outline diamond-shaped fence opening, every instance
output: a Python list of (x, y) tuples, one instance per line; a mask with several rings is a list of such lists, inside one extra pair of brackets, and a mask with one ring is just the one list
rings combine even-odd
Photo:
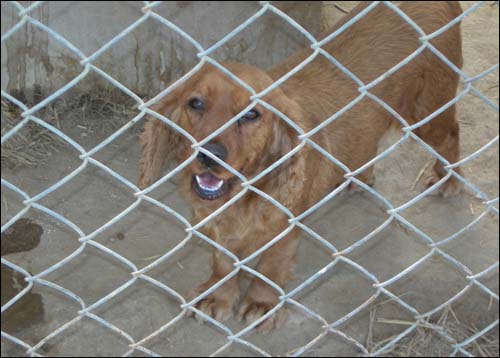
[[(279, 3), (264, 1), (251, 3), (197, 2), (78, 3), (2, 1), (2, 342), (2, 355), (165, 355), (345, 355), (435, 354), (429, 346), (448, 355), (498, 355), (498, 279), (498, 240), (498, 2), (463, 2), (459, 13), (456, 4), (442, 5), (455, 14), (446, 24), (436, 18), (426, 33), (421, 26), (428, 4), (413, 5), (414, 12), (397, 2), (368, 2), (342, 18), (351, 2)], [(187, 100), (194, 112), (204, 106), (181, 94), (186, 84), (202, 83), (206, 72), (215, 73), (228, 92), (245, 93), (245, 104), (233, 109), (230, 93), (217, 106), (226, 117), (192, 125), (163, 107), (165, 102)], [(223, 138), (242, 135), (255, 118), (254, 108), (273, 114), (268, 151), (241, 163), (212, 144)], [(138, 175), (140, 158), (137, 134), (146, 121), (153, 134), (169, 133), (178, 147), (163, 149), (156, 161), (167, 166), (146, 180)], [(439, 103), (401, 102), (398, 97), (410, 81), (422, 81), (438, 90), (448, 90), (431, 72), (459, 77), (458, 91)], [(428, 131), (456, 109), (461, 132), (462, 152), (452, 159)], [(362, 37), (377, 29), (366, 24), (382, 14), (383, 20), (376, 24), (397, 37), (399, 33), (411, 34), (400, 43), (378, 36), (373, 40), (371, 58), (364, 58)], [(439, 44), (461, 23), (464, 65), (450, 57), (462, 48), (445, 48)], [(381, 128), (396, 127), (389, 144), (375, 150), (381, 131), (358, 125), (357, 118), (371, 118)], [(230, 192), (228, 199), (194, 205), (195, 218), (181, 191), (211, 199), (225, 190)], [(197, 162), (221, 168), (228, 180), (191, 172)], [(258, 65), (270, 74), (264, 79), (246, 75), (235, 61)], [(293, 280), (284, 264), (295, 259), (293, 235), (302, 236)], [(419, 79), (407, 70), (418, 60), (428, 70)], [(256, 138), (248, 143), (239, 139), (238, 150), (259, 151)], [(324, 93), (326, 72), (337, 80), (334, 92)], [(316, 101), (317, 112), (301, 113), (302, 100)], [(451, 194), (458, 183), (465, 189), (457, 198), (441, 198), (431, 194)], [(301, 162), (302, 174), (278, 174)], [(391, 52), (395, 55), (376, 69), (370, 66)], [(174, 164), (162, 163), (176, 152), (183, 159)], [(317, 81), (312, 85), (305, 80), (316, 70)], [(475, 304), (482, 308), (480, 320), (475, 322)], [(297, 103), (279, 97), (282, 92), (297, 99)], [(324, 31), (329, 16), (338, 22)], [(277, 137), (278, 128), (287, 132), (288, 139)], [(417, 351), (421, 340), (434, 342)], [(392, 21), (400, 26), (395, 30), (384, 25)], [(257, 171), (246, 170), (255, 162), (260, 163)], [(440, 175), (426, 179), (434, 167)], [(209, 258), (217, 275), (210, 277)], [(255, 291), (268, 300), (255, 300)], [(191, 316), (206, 323), (200, 327)], [(285, 64), (275, 65), (291, 55)]]

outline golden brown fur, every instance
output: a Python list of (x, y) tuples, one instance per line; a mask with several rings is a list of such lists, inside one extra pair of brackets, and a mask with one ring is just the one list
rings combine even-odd
[[(381, 4), (346, 31), (322, 47), (366, 84), (375, 79), (408, 56), (420, 46), (417, 32), (391, 10)], [(199, 142), (250, 104), (250, 94), (210, 64), (205, 67), (156, 105), (155, 110), (184, 128)], [(264, 99), (291, 119), (307, 132), (341, 109), (359, 95), (357, 85), (321, 55), (271, 93)], [(456, 95), (458, 76), (444, 63), (426, 49), (409, 64), (398, 70), (370, 91), (388, 104), (412, 125), (450, 101)], [(344, 181), (344, 172), (310, 146), (306, 144), (298, 153), (256, 183), (255, 187), (276, 199), (296, 215), (307, 209)], [(263, 115), (259, 120), (232, 125), (213, 140), (227, 147), (227, 157), (224, 161), (250, 179), (298, 145), (297, 132), (273, 113), (259, 105), (255, 108)], [(249, 190), (242, 198), (204, 226), (202, 232), (243, 259), (287, 228), (289, 218), (268, 201)], [(391, 126), (399, 126), (399, 121), (368, 97), (313, 136), (312, 140), (354, 171), (375, 156), (379, 140)], [(161, 176), (163, 163), (172, 158), (180, 162), (193, 153), (188, 141), (157, 119), (149, 119), (141, 136), (142, 152), (139, 187), (145, 188)], [(415, 132), (451, 163), (459, 160), (459, 132), (454, 105)], [(297, 238), (298, 229), (294, 229), (280, 241), (261, 254), (256, 269), (283, 288), (290, 277), (298, 243)], [(239, 180), (220, 166), (211, 169), (217, 177), (231, 183), (229, 192), (217, 200), (203, 200), (192, 188), (193, 175), (203, 171), (203, 164), (194, 159), (183, 172), (182, 191), (193, 207), (195, 224), (242, 190)], [(428, 34), (442, 27), (462, 12), (457, 2), (403, 2), (400, 8)], [(223, 65), (259, 92), (293, 68), (310, 54), (311, 50), (307, 49), (293, 56), (267, 73), (248, 65), (229, 63)], [(212, 294), (197, 304), (197, 308), (219, 320), (228, 319), (239, 300), (239, 275), (236, 275)], [(278, 292), (256, 277), (239, 309), (239, 316), (251, 321), (261, 316), (279, 302)], [(432, 41), (433, 45), (458, 67), (462, 66), (460, 28), (456, 25)], [(194, 297), (219, 281), (234, 269), (233, 261), (218, 250), (214, 250), (212, 277), (189, 294)], [(194, 96), (203, 98), (207, 105), (203, 112), (195, 112), (185, 104)], [(461, 189), (456, 179), (450, 179), (439, 189), (446, 195), (457, 193)], [(279, 325), (284, 315), (278, 314), (265, 321), (259, 328), (266, 329)], [(356, 176), (362, 181), (373, 184), (373, 166)], [(437, 161), (430, 184), (442, 178), (446, 171)], [(363, 2), (341, 21), (336, 28), (367, 6)]]

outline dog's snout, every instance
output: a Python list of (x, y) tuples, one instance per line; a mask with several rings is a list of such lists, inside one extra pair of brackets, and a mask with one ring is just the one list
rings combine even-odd
[[(217, 157), (222, 160), (225, 160), (227, 157), (227, 150), (225, 146), (219, 143), (213, 143), (211, 142), (207, 144), (202, 147), (207, 150), (213, 154)], [(217, 163), (211, 158), (207, 155), (201, 152), (200, 152), (197, 157), (200, 162), (209, 167), (217, 165)]]

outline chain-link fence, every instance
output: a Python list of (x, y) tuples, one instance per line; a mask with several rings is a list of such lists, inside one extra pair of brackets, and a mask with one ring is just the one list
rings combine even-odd
[[(38, 284), (57, 291), (80, 306), (73, 318), (32, 344), (2, 330), (2, 338), (24, 348), (28, 355), (40, 355), (40, 348), (57, 336), (62, 335), (83, 318), (89, 319), (129, 341), (129, 349), (124, 355), (130, 355), (137, 351), (154, 356), (160, 355), (146, 346), (148, 342), (174, 326), (190, 312), (195, 312), (207, 322), (224, 332), (227, 341), (211, 355), (223, 354), (230, 346), (238, 344), (266, 357), (271, 354), (246, 338), (247, 334), (285, 305), (293, 307), (321, 324), (322, 332), (289, 353), (297, 356), (311, 351), (328, 335), (333, 334), (365, 355), (381, 355), (424, 325), (445, 340), (453, 350), (452, 354), (472, 355), (466, 347), (498, 327), (498, 318), (465, 339), (458, 339), (438, 325), (429, 324), (427, 319), (457, 301), (473, 288), (478, 288), (496, 303), (499, 295), (481, 281), (498, 270), (498, 261), (477, 272), (441, 248), (490, 216), (498, 220), (498, 197), (490, 197), (454, 168), (465, 165), (498, 144), (498, 136), (453, 164), (449, 162), (416, 134), (416, 130), (472, 93), (487, 105), (492, 115), (498, 114), (498, 105), (477, 89), (476, 83), (499, 69), (497, 64), (480, 73), (467, 74), (458, 68), (433, 45), (433, 41), (479, 8), (492, 5), (487, 2), (478, 2), (445, 26), (430, 34), (426, 33), (393, 2), (374, 2), (325, 38), (319, 40), (271, 2), (262, 1), (259, 10), (235, 29), (207, 49), (185, 31), (154, 11), (162, 2), (144, 2), (141, 16), (94, 53), (86, 54), (60, 34), (30, 15), (42, 2), (34, 2), (26, 7), (15, 1), (8, 4), (17, 10), (20, 21), (2, 35), (2, 44), (28, 24), (42, 31), (79, 58), (82, 71), (74, 79), (32, 107), (2, 89), (2, 97), (19, 108), (21, 120), (2, 135), (2, 145), (12, 139), (28, 124), (35, 123), (54, 134), (79, 153), (80, 166), (35, 195), (28, 195), (25, 189), (2, 178), (2, 186), (14, 192), (23, 199), (23, 208), (2, 225), (2, 234), (30, 211), (43, 212), (76, 233), (80, 239), (78, 249), (44, 270), (35, 274), (3, 257), (2, 264), (23, 276), (28, 284), (2, 306), (2, 313), (12, 308)], [(198, 64), (151, 100), (146, 101), (94, 64), (99, 57), (146, 21), (155, 21), (157, 26), (164, 26), (189, 42), (197, 50)], [(264, 90), (258, 92), (231, 72), (212, 56), (214, 52), (267, 13), (273, 13), (299, 32), (309, 41), (312, 52), (306, 59)], [(96, 74), (133, 99), (139, 112), (134, 118), (89, 151), (65, 133), (35, 114), (77, 85), (91, 73)], [(421, 46), (399, 63), (369, 83), (365, 83), (322, 47), (350, 28), (377, 7), (386, 7), (398, 15), (413, 28), (419, 39)], [(195, 75), (205, 64), (211, 64), (250, 93), (250, 104), (237, 115), (200, 142), (174, 122), (149, 108)], [(148, 114), (163, 122), (191, 143), (192, 155), (150, 186), (143, 190), (113, 169), (95, 158), (95, 154), (112, 143), (137, 123), (143, 123)], [(321, 55), (356, 84), (360, 95), (308, 133), (263, 98)], [(271, 111), (293, 128), (300, 143), (255, 177), (247, 178), (203, 146), (232, 126), (248, 111), (258, 104)], [(411, 62), (424, 51), (430, 51), (459, 75), (463, 87), (454, 99), (412, 126), (383, 100), (372, 92), (376, 86)], [(370, 161), (353, 171), (315, 142), (313, 136), (363, 100), (374, 101), (394, 117), (402, 126), (400, 138)], [(90, 166), (97, 167), (132, 191), (135, 198), (131, 205), (103, 225), (90, 232), (85, 231), (63, 215), (42, 204), (43, 199), (79, 175)], [(200, 222), (194, 223), (176, 210), (150, 195), (156, 189), (185, 169), (202, 152), (242, 181), (241, 191)], [(295, 215), (280, 202), (253, 185), (294, 156), (307, 144), (344, 171), (345, 182), (303, 213)], [(160, 255), (152, 263), (140, 268), (128, 258), (97, 241), (96, 237), (123, 219), (146, 200), (177, 219), (185, 228), (186, 236), (176, 246)], [(237, 202), (251, 190), (287, 215), (289, 227), (247, 257), (240, 259), (232, 252), (201, 232), (201, 228)], [(401, 205), (395, 205), (382, 194), (356, 177), (374, 164), (387, 157), (407, 141), (414, 141), (429, 154), (443, 164), (446, 174), (439, 181)], [(367, 192), (383, 206), (388, 216), (378, 227), (341, 250), (303, 222), (353, 183)], [(279, 292), (279, 304), (254, 322), (238, 331), (223, 322), (218, 321), (196, 308), (196, 304), (241, 272), (257, 277)], [(186, 301), (185, 293), (178, 291), (153, 277), (150, 272), (184, 248), (193, 238), (198, 238), (233, 261), (234, 268), (228, 275), (191, 301)], [(300, 228), (331, 254), (331, 261), (289, 292), (252, 267), (250, 263), (296, 228)], [(141, 280), (155, 286), (180, 304), (181, 312), (159, 328), (145, 336), (133, 338), (123, 327), (118, 327), (94, 312), (117, 298), (128, 288)], [(455, 178), (482, 203), (481, 213), (458, 231), (440, 240), (431, 237), (401, 214), (405, 210), (421, 202), (450, 178)], [(83, 253), (90, 246), (130, 268), (129, 278), (117, 288), (89, 305), (76, 293), (51, 281), (47, 277)], [(296, 299), (297, 295), (339, 264), (345, 264), (372, 283), (373, 291), (367, 299), (353, 310), (334, 321), (329, 321), (322, 315)], [(393, 223), (398, 223), (427, 246), (427, 253), (390, 278), (384, 280), (346, 255), (365, 244)], [(438, 256), (467, 280), (465, 287), (432, 309), (423, 312), (387, 288)], [(341, 329), (343, 325), (361, 312), (366, 311), (380, 297), (390, 298), (415, 319), (401, 332), (374, 350), (369, 350), (365, 344)]]

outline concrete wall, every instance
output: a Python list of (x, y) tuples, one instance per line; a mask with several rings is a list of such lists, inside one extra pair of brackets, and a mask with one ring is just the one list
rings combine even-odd
[[(196, 51), (189, 43), (157, 21), (148, 20), (99, 57), (94, 63), (138, 94), (152, 96), (197, 63)], [(1, 88), (18, 96), (32, 98), (34, 88), (44, 96), (71, 80), (83, 70), (77, 57), (40, 29), (28, 24), (2, 44), (1, 67)], [(55, 30), (77, 47), (87, 56), (93, 53), (117, 34), (141, 17), (143, 2), (113, 1), (85, 2), (48, 1), (34, 10), (30, 15)], [(257, 1), (230, 2), (208, 1), (169, 1), (154, 10), (180, 27), (206, 48), (217, 41), (261, 8)], [(264, 68), (271, 66), (308, 43), (304, 37), (283, 20), (269, 12), (213, 55), (217, 60), (233, 60), (252, 64)], [(321, 13), (321, 2), (276, 2), (275, 4), (316, 36), (320, 27)], [(10, 3), (2, 2), (1, 25), (2, 35), (20, 20), (15, 9)], [(79, 88), (93, 88), (99, 80), (98, 75), (92, 74), (84, 79)], [(31, 2), (22, 2), (25, 6)]]

